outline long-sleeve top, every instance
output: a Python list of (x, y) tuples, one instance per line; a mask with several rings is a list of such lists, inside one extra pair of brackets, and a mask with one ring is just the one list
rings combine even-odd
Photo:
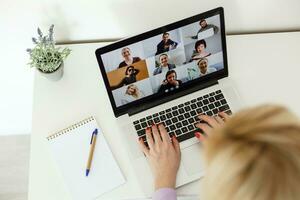
[(152, 197), (153, 200), (175, 200), (177, 199), (176, 192), (173, 188), (163, 188), (156, 190)]

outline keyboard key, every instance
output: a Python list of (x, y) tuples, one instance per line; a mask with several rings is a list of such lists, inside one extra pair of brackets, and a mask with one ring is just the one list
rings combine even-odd
[(166, 116), (165, 115), (161, 115), (160, 118), (161, 121), (165, 121), (166, 120)]
[(175, 136), (175, 133), (174, 132), (170, 132), (169, 135), (171, 139), (173, 136)]
[(204, 98), (208, 98), (210, 96), (208, 94), (203, 96)]
[(173, 119), (172, 117), (172, 122), (174, 123), (178, 122), (178, 120), (175, 116)]
[(224, 105), (220, 107), (219, 106), (219, 110), (220, 112), (225, 111), (230, 109), (228, 105), (226, 104)]
[(173, 124), (170, 126), (170, 130), (173, 131), (176, 129), (175, 125)]
[(214, 97), (216, 98), (214, 99), (219, 100), (224, 98), (223, 94), (219, 94)]
[(185, 113), (184, 116), (186, 119), (190, 117), (190, 114), (189, 113)]
[(194, 121), (197, 121), (195, 122), (200, 121), (199, 117), (198, 116), (194, 116)]
[(198, 103), (197, 101), (197, 106), (200, 107), (204, 106), (203, 105), (203, 104), (200, 100)]
[(214, 97), (210, 97), (209, 99), (209, 103), (210, 101), (211, 103), (215, 101), (215, 98)]
[(179, 115), (178, 117), (179, 121), (180, 121), (184, 120), (184, 116), (183, 115)]
[(195, 122), (194, 118), (189, 118), (188, 121), (190, 124), (194, 123)]
[(141, 123), (142, 128), (146, 128), (147, 127), (147, 123), (146, 122), (142, 122), (144, 123)]
[(161, 115), (165, 114), (165, 111), (162, 111), (158, 113)]
[(188, 106), (187, 106), (184, 108), (186, 112), (190, 111), (192, 109)]
[(178, 136), (182, 134), (181, 130), (177, 129), (175, 132), (176, 135)]
[(193, 131), (192, 131), (190, 132), (189, 132), (185, 134), (178, 136), (177, 139), (180, 143), (181, 142), (191, 138), (195, 137), (195, 135)]
[(203, 103), (205, 105), (209, 104), (209, 102), (206, 98), (205, 100), (204, 98)]
[(190, 101), (186, 102), (185, 101), (184, 105), (190, 105)]
[(212, 111), (215, 116), (218, 112), (218, 109), (216, 108), (212, 110)]
[(181, 131), (184, 135), (184, 133), (188, 132), (188, 131), (187, 127), (183, 127), (182, 129), (181, 127)]
[(132, 123), (135, 125), (139, 123), (139, 120), (137, 120)]
[(199, 101), (203, 99), (203, 97), (198, 97), (197, 100)]
[(187, 120), (183, 120), (185, 121), (182, 121), (182, 125), (185, 126), (187, 126), (189, 124)]
[(221, 106), (221, 103), (218, 101), (213, 104), (217, 107)]
[(192, 102), (190, 103), (194, 103), (198, 100), (194, 99), (190, 101)]
[(178, 110), (180, 114), (184, 113), (185, 112), (183, 108), (181, 108)]
[(140, 122), (142, 122), (146, 121), (146, 118), (142, 118), (141, 120), (140, 118)]
[(207, 106), (203, 106), (202, 108), (204, 112), (208, 111), (209, 110)]
[(194, 126), (193, 125), (189, 125), (188, 128), (189, 132), (190, 131), (194, 130)]
[(181, 122), (177, 122), (179, 123), (175, 123), (177, 124), (175, 125), (177, 129), (182, 127), (182, 123)]
[(154, 118), (158, 116), (158, 113), (156, 113), (151, 116)]
[(224, 99), (223, 99), (220, 101), (222, 105), (227, 104), (226, 100)]
[(172, 110), (177, 110), (178, 108), (178, 106), (174, 106), (173, 108), (172, 106)]
[(169, 109), (166, 109), (166, 112), (170, 112), (171, 111), (170, 107)]
[(184, 104), (179, 104), (178, 107), (180, 108), (184, 107)]
[(208, 95), (210, 96), (214, 96), (215, 94), (215, 92), (213, 92)]
[(135, 128), (137, 131), (141, 129), (141, 125), (137, 124), (136, 126), (135, 124)]
[(213, 103), (212, 103), (208, 105), (209, 109), (214, 109), (215, 107)]
[(169, 132), (170, 132), (170, 128), (169, 127), (165, 127), (166, 131)]
[(142, 130), (137, 131), (137, 135), (140, 136), (145, 135), (145, 129), (140, 129)]
[(194, 110), (190, 112), (191, 117), (192, 116), (197, 115), (196, 110), (195, 112)]
[(153, 120), (149, 120), (147, 121), (148, 125), (148, 126), (152, 126), (154, 124)]
[(216, 93), (217, 94), (221, 93), (221, 90), (217, 90)]
[(155, 123), (159, 123), (160, 121), (161, 120), (157, 117), (153, 119)]
[(209, 116), (213, 116), (213, 113), (210, 111), (209, 111), (205, 113)]
[(167, 126), (171, 125), (172, 124), (171, 120), (168, 120), (165, 122)]
[(147, 116), (146, 119), (148, 120), (152, 119), (152, 116)]
[(173, 116), (175, 116), (179, 115), (178, 111), (176, 110), (172, 112)]
[(201, 108), (197, 108), (199, 109), (196, 109), (197, 114), (199, 114), (203, 112)]
[(171, 118), (172, 116), (172, 114), (171, 113), (167, 113), (166, 116), (167, 118)]
[(192, 104), (191, 107), (192, 109), (196, 109), (197, 108), (196, 104)]

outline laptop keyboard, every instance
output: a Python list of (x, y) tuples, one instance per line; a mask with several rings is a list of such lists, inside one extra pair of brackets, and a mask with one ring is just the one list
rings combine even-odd
[(146, 140), (145, 129), (150, 126), (154, 124), (163, 123), (168, 133), (171, 137), (176, 135), (177, 141), (181, 142), (194, 137), (195, 130), (202, 131), (194, 125), (201, 121), (198, 117), (200, 113), (212, 116), (218, 115), (218, 113), (223, 111), (230, 115), (232, 114), (229, 106), (223, 95), (221, 90), (216, 91), (192, 100), (188, 101), (151, 115), (145, 117), (135, 121), (133, 123), (137, 133), (138, 137), (143, 139), (144, 142), (147, 146)]

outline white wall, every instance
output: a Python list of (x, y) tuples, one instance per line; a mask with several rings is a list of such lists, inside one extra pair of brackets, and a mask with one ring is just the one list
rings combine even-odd
[(204, 11), (219, 6), (224, 6), (225, 13), (227, 33), (239, 33), (300, 30), (300, 0), (294, 0), (212, 0), (118, 0), (76, 0), (67, 0), (63, 1), (55, 0), (45, 0), (41, 1), (31, 0), (24, 1), (18, 0), (0, 0), (0, 7), (0, 58), (1, 62), (0, 85), (0, 134), (22, 134), (31, 132), (31, 119), (33, 74), (33, 70), (26, 66), (28, 59), (25, 49), (31, 46), (31, 36), (35, 35), (37, 25), (46, 30), (51, 23), (55, 24), (55, 33), (58, 41), (69, 41), (94, 40), (120, 38), (136, 34)]

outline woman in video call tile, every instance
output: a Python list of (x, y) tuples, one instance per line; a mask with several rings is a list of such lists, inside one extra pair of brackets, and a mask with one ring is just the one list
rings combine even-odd
[(195, 49), (191, 57), (191, 60), (197, 60), (201, 58), (210, 56), (212, 54), (205, 51), (206, 47), (207, 47), (206, 42), (203, 38), (202, 40), (197, 41), (195, 44)]
[(158, 91), (159, 93), (164, 92), (166, 92), (174, 90), (174, 89), (179, 87), (182, 83), (182, 81), (181, 80), (177, 80), (177, 75), (175, 70), (171, 70), (167, 72), (165, 77), (166, 77), (159, 89)]
[(134, 68), (134, 66), (128, 66), (125, 72), (125, 76), (122, 80), (118, 85), (110, 87), (113, 89), (119, 88), (123, 86), (128, 85), (132, 83), (136, 82), (136, 77), (139, 72), (139, 70)]
[(209, 67), (208, 64), (208, 59), (206, 58), (201, 58), (197, 63), (198, 69), (199, 67), (200, 76), (203, 76), (213, 72), (218, 71), (213, 67)]
[(120, 63), (118, 68), (120, 68), (125, 67), (141, 60), (139, 57), (132, 57), (131, 52), (131, 50), (127, 47), (126, 47), (122, 49), (121, 53), (124, 59), (125, 60)]
[(137, 87), (136, 85), (132, 84), (131, 84), (127, 86), (124, 96), (121, 100), (122, 105), (123, 104), (127, 104), (128, 103), (144, 97), (145, 97), (144, 92)]
[(169, 63), (169, 58), (167, 54), (161, 54), (159, 57), (160, 66), (159, 66), (154, 70), (153, 75), (155, 75), (159, 74), (163, 72), (166, 72), (172, 69), (176, 68), (175, 64), (169, 64), (168, 61)]

